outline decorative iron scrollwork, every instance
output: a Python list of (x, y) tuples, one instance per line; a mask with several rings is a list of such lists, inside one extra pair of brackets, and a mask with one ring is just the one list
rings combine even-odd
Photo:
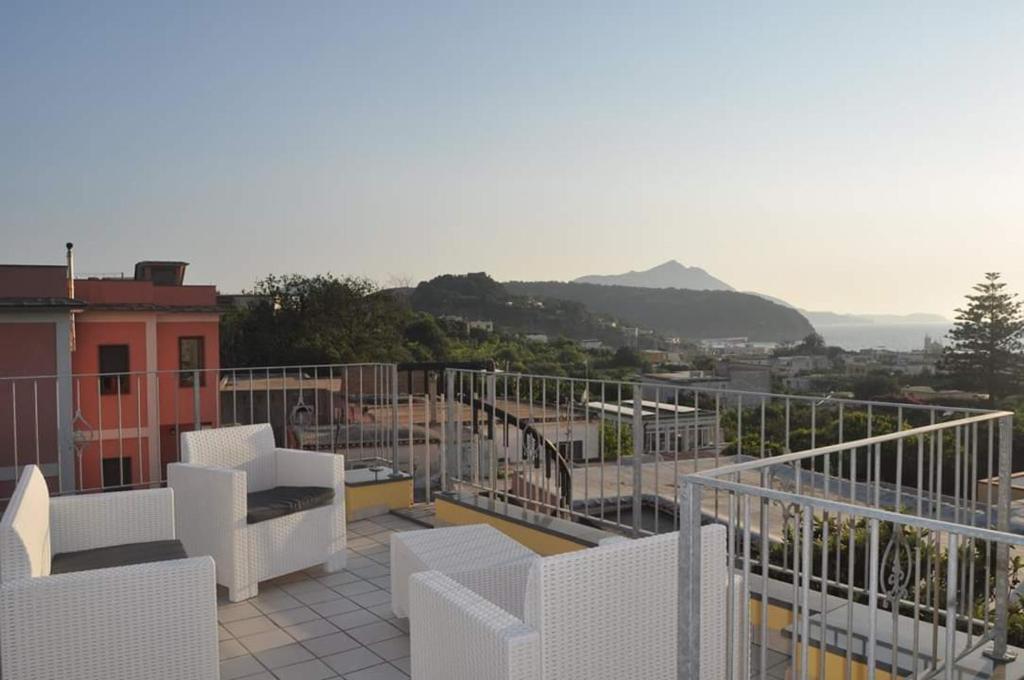
[(882, 585), (885, 598), (884, 606), (888, 609), (892, 610), (898, 606), (899, 601), (907, 598), (910, 592), (910, 583), (912, 576), (912, 567), (913, 559), (910, 546), (907, 540), (901, 525), (894, 525), (892, 535), (882, 555), (879, 567), (880, 571), (879, 576)]

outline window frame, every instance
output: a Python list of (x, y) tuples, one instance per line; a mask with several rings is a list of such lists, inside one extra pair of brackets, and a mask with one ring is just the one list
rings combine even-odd
[[(99, 344), (97, 349), (98, 363), (98, 378), (100, 395), (123, 395), (131, 393), (130, 367), (131, 363), (131, 346), (126, 343)], [(104, 370), (104, 355), (106, 351), (123, 348), (124, 354), (124, 370)]]
[[(193, 372), (199, 370), (199, 386), (203, 388), (206, 384), (206, 375), (205, 336), (200, 335), (178, 336), (178, 353), (179, 387), (185, 388), (193, 387)], [(193, 368), (185, 368), (183, 365), (183, 346), (186, 341), (197, 341), (197, 356), (198, 366)]]

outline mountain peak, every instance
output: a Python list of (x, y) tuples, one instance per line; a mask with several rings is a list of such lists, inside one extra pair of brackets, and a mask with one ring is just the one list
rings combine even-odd
[(645, 271), (632, 270), (623, 274), (607, 275), (589, 275), (574, 280), (575, 283), (588, 283), (600, 285), (616, 285), (652, 288), (673, 288), (697, 290), (734, 290), (730, 285), (714, 277), (699, 267), (688, 267), (673, 258)]
[(673, 259), (670, 259), (652, 268), (647, 271), (654, 271), (672, 269), (690, 269), (684, 265), (677, 260)]

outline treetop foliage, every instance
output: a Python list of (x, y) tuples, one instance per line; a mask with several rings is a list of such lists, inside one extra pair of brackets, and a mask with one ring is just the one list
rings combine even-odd
[(1015, 294), (1008, 293), (999, 273), (992, 272), (985, 274), (985, 280), (973, 287), (974, 293), (966, 296), (967, 304), (956, 310), (955, 324), (948, 335), (950, 342), (943, 355), (943, 366), (962, 386), (984, 389), (993, 401), (1010, 393), (1018, 386), (1021, 375), (1021, 352), (1024, 347), (1024, 305)]

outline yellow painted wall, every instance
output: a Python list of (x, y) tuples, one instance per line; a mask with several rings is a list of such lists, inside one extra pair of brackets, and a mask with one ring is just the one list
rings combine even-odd
[(347, 486), (345, 490), (346, 516), (351, 520), (371, 516), (370, 513), (382, 514), (395, 509), (407, 509), (413, 505), (413, 483), (411, 479), (403, 479), (371, 484), (352, 486)]
[(532, 529), (521, 524), (496, 517), (490, 514), (436, 497), (435, 502), (436, 518), (440, 524), (454, 525), (475, 524), (489, 524), (542, 556), (558, 554), (582, 549), (589, 547), (569, 539), (560, 537), (538, 529)]
[[(768, 631), (779, 632), (792, 623), (792, 608), (770, 603), (768, 607)], [(826, 650), (825, 671), (825, 680), (829, 678), (846, 678), (846, 662), (845, 655), (837, 654)], [(819, 673), (819, 657), (820, 649), (816, 646), (812, 646), (808, 651), (808, 680), (822, 680)], [(852, 659), (850, 680), (868, 680), (867, 664)], [(750, 607), (751, 624), (760, 625), (761, 607), (761, 600), (751, 598)], [(881, 669), (876, 669), (876, 680), (891, 680), (891, 674)], [(800, 659), (801, 649), (798, 645), (797, 658)]]
[[(777, 632), (782, 630), (792, 622), (792, 610), (778, 605), (769, 604), (768, 609), (768, 630)], [(761, 618), (761, 600), (751, 598), (750, 605), (750, 622), (755, 625), (760, 625)]]

